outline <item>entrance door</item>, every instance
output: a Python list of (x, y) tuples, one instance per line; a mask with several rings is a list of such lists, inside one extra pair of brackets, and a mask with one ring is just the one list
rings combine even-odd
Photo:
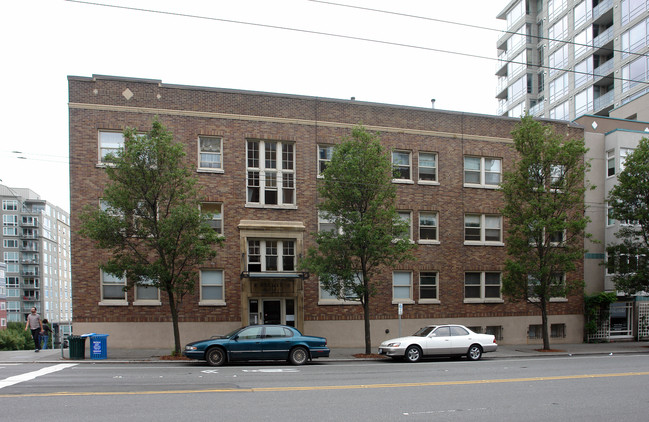
[(262, 304), (263, 304), (262, 310), (263, 322), (265, 324), (282, 324), (282, 319), (281, 300), (277, 300), (263, 300)]

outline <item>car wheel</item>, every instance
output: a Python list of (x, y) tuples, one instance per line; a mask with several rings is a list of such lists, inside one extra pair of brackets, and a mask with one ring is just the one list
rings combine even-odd
[(209, 349), (206, 353), (205, 358), (207, 363), (212, 366), (220, 366), (224, 364), (226, 360), (225, 353), (223, 349), (216, 347)]
[(307, 361), (308, 357), (308, 353), (306, 349), (302, 347), (296, 347), (290, 351), (289, 357), (289, 361), (294, 365), (302, 365)]
[(482, 353), (482, 349), (479, 345), (473, 344), (475, 345), (471, 345), (467, 353), (467, 357), (469, 360), (476, 361), (481, 359)]
[(405, 355), (405, 359), (409, 362), (413, 363), (417, 362), (421, 359), (422, 355), (422, 351), (418, 346), (412, 345), (406, 349)]

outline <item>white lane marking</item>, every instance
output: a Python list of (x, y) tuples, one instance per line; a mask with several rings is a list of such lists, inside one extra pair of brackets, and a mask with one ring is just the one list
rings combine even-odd
[(257, 369), (255, 370), (242, 370), (242, 372), (247, 372), (252, 373), (256, 372), (263, 373), (295, 373), (300, 371), (296, 369)]
[(0, 389), (22, 382), (32, 380), (40, 376), (46, 375), (52, 373), (71, 367), (78, 365), (79, 364), (59, 364), (53, 366), (44, 368), (39, 370), (23, 374), (10, 377), (0, 381)]

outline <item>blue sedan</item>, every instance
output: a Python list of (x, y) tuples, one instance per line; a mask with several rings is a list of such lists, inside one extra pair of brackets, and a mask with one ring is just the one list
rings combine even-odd
[(330, 353), (325, 337), (306, 336), (293, 327), (281, 325), (252, 325), (237, 329), (224, 336), (215, 336), (209, 339), (194, 342), (187, 344), (183, 352), (186, 357), (205, 361), (212, 366), (220, 366), (227, 362), (255, 360), (287, 360), (295, 365), (301, 365), (312, 359), (322, 357), (328, 357)]

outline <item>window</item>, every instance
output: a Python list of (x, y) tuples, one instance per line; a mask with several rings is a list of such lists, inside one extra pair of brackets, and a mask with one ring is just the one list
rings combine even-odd
[(138, 302), (146, 304), (153, 304), (159, 305), (159, 289), (153, 285), (155, 281), (148, 279), (142, 279), (135, 287), (135, 300), (137, 305), (137, 301)]
[(99, 162), (104, 163), (108, 163), (107, 155), (109, 154), (116, 155), (120, 149), (124, 147), (124, 138), (122, 132), (117, 132), (99, 131)]
[(411, 212), (409, 211), (398, 211), (399, 218), (403, 221), (407, 223), (408, 227), (408, 232), (402, 237), (405, 239), (412, 239), (412, 221)]
[(567, 0), (548, 0), (548, 13), (550, 21), (551, 21), (558, 17), (561, 13), (567, 9)]
[(634, 150), (630, 148), (620, 148), (620, 172), (623, 172), (625, 168), (625, 164), (626, 162), (627, 156), (631, 154)]
[(615, 151), (613, 150), (609, 150), (611, 151), (607, 151), (607, 175), (608, 177), (616, 175), (615, 156)]
[(576, 29), (583, 24), (592, 18), (592, 9), (590, 0), (584, 0), (577, 5), (574, 9), (574, 28)]
[[(550, 301), (565, 301), (565, 275), (562, 273), (553, 273), (549, 286), (549, 292), (551, 295)], [(528, 300), (533, 301), (538, 301), (538, 295), (536, 291), (540, 283), (538, 279), (532, 275), (528, 275)]]
[(575, 90), (593, 79), (593, 70), (594, 66), (593, 61), (593, 56), (589, 56), (588, 58), (575, 65), (574, 75), (575, 81)]
[(481, 244), (496, 243), (500, 244), (502, 241), (502, 221), (501, 217), (497, 215), (473, 214), (465, 214), (465, 244)]
[(514, 5), (506, 15), (507, 24), (507, 28), (511, 28), (512, 25), (517, 22), (520, 18), (524, 16), (526, 12), (526, 1), (520, 1)]
[(589, 26), (574, 37), (574, 41), (575, 45), (574, 50), (574, 55), (575, 61), (585, 53), (590, 53), (592, 49), (592, 26)]
[(649, 57), (642, 56), (622, 67), (622, 93), (631, 90), (632, 88), (648, 79), (648, 65)]
[(438, 301), (438, 272), (420, 272), (419, 295), (420, 301)]
[(560, 76), (554, 80), (550, 82), (549, 86), (550, 96), (550, 102), (553, 103), (557, 100), (568, 94), (569, 90), (569, 82), (568, 73), (565, 73)]
[(566, 15), (548, 28), (549, 48), (550, 50), (561, 41), (567, 37), (568, 29), (568, 15)]
[(437, 213), (431, 212), (419, 212), (419, 241), (423, 243), (428, 243), (438, 240), (438, 222)]
[(200, 270), (200, 300), (201, 304), (225, 304), (224, 295), (224, 283), (223, 270)]
[(501, 174), (501, 159), (495, 158), (480, 157), (464, 156), (464, 184), (473, 187), (494, 187), (499, 186)]
[(210, 218), (207, 223), (219, 234), (223, 234), (223, 226), (222, 203), (201, 203), (201, 212), (204, 214), (208, 214)]
[(116, 277), (101, 270), (102, 296), (102, 302), (111, 301), (115, 301), (126, 302), (126, 292), (123, 290), (126, 286), (126, 281), (125, 277)]
[(513, 103), (518, 99), (523, 97), (527, 91), (527, 75), (524, 75), (517, 80), (508, 87), (508, 97), (507, 95), (508, 102)]
[(331, 161), (334, 147), (331, 145), (318, 145), (318, 176), (322, 176), (327, 166)]
[(466, 272), (464, 284), (465, 288), (465, 302), (479, 302), (494, 301), (501, 302), (501, 297), (500, 289), (501, 287), (501, 274), (498, 272)]
[(254, 240), (252, 239), (248, 241), (248, 248), (247, 263), (248, 271), (252, 272), (275, 271), (295, 271), (296, 260), (295, 251), (295, 240)]
[(18, 248), (18, 240), (16, 239), (3, 239), (3, 247), (6, 248)]
[(392, 151), (392, 162), (394, 173), (394, 178), (400, 180), (411, 180), (411, 165), (410, 152), (404, 151)]
[(553, 338), (565, 338), (566, 336), (566, 328), (565, 324), (551, 324), (550, 327), (550, 337)]
[(199, 136), (198, 142), (199, 144), (199, 169), (218, 170), (223, 170), (222, 153), (222, 139), (218, 137), (213, 137)]
[(2, 203), (2, 207), (3, 211), (17, 211), (18, 207), (18, 201), (16, 200), (3, 200)]
[(294, 143), (257, 140), (248, 140), (247, 145), (247, 204), (252, 204), (278, 206), (295, 204), (295, 161)]
[[(320, 303), (325, 304), (356, 304), (360, 303), (359, 299), (353, 289), (354, 288), (345, 288), (342, 282), (338, 282), (339, 286), (337, 290), (336, 294), (332, 294), (329, 290), (325, 289), (320, 279), (319, 281)], [(354, 283), (361, 284), (362, 280), (362, 274), (356, 274)]]
[(621, 39), (623, 52), (622, 57), (624, 59), (628, 57), (630, 53), (638, 51), (645, 47), (649, 44), (649, 37), (648, 39), (649, 31), (649, 19), (645, 19), (627, 31), (622, 34)]
[(568, 54), (568, 46), (569, 45), (565, 44), (553, 53), (549, 57), (549, 72), (551, 77), (557, 73), (563, 71), (568, 70), (564, 68), (566, 68), (568, 64), (569, 55)]
[(575, 116), (578, 117), (588, 112), (593, 110), (594, 105), (593, 88), (592, 86), (575, 95)]
[(621, 0), (621, 13), (622, 25), (626, 25), (649, 8), (649, 1), (645, 0)]
[(551, 119), (562, 120), (568, 120), (570, 115), (569, 106), (569, 101), (565, 101), (565, 102), (555, 107), (550, 110), (550, 117)]
[(543, 334), (542, 325), (529, 325), (528, 330), (528, 339), (542, 339)]
[(437, 169), (437, 153), (421, 152), (419, 154), (419, 182), (438, 182)]
[(405, 271), (393, 271), (393, 302), (408, 302), (412, 300), (412, 273)]

